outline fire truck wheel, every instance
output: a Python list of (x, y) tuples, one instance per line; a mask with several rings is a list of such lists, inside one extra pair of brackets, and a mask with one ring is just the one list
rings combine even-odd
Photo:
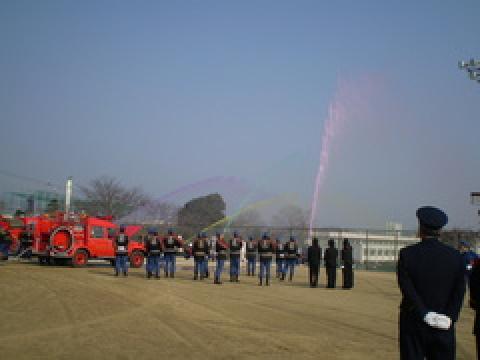
[(72, 261), (72, 266), (75, 267), (82, 267), (87, 265), (88, 259), (88, 253), (84, 250), (77, 250), (73, 256)]
[(131, 254), (130, 259), (130, 263), (131, 267), (135, 268), (139, 268), (143, 266), (144, 262), (144, 257), (143, 253), (138, 251), (135, 251)]

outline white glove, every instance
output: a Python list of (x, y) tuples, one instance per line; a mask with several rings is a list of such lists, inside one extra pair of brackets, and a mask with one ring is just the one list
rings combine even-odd
[(448, 330), (451, 326), (452, 322), (450, 318), (447, 316), (442, 314), (438, 314), (437, 319), (437, 328), (441, 330)]
[(436, 323), (436, 313), (432, 312), (428, 312), (423, 319), (426, 324), (432, 327), (435, 327)]
[(430, 326), (437, 329), (443, 330), (447, 330), (450, 328), (451, 324), (451, 320), (448, 316), (434, 312), (429, 312), (425, 315), (424, 320), (424, 322), (428, 324)]
[(468, 272), (469, 271), (472, 270), (473, 266), (471, 264), (467, 264), (466, 268)]

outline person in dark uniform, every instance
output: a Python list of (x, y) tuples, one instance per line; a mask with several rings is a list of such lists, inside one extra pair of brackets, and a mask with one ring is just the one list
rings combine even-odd
[(275, 248), (275, 252), (276, 258), (275, 256), (276, 266), (276, 277), (280, 279), (282, 282), (285, 278), (286, 266), (285, 260), (286, 262), (285, 254), (286, 256), (285, 246), (286, 245), (282, 244), (281, 239), (277, 237), (276, 239)]
[(336, 275), (337, 267), (338, 251), (335, 247), (335, 243), (333, 239), (330, 239), (328, 242), (329, 247), (325, 250), (325, 254), (324, 259), (326, 271), (327, 281), (327, 288), (336, 288)]
[(32, 254), (33, 236), (32, 231), (32, 227), (31, 225), (27, 225), (25, 230), (20, 234), (19, 239), (19, 246), (17, 254), (18, 257), (23, 258), (30, 258)]
[(297, 264), (298, 258), (298, 252), (299, 254), (298, 246), (296, 242), (296, 238), (294, 236), (290, 236), (289, 242), (287, 242), (285, 246), (286, 258), (286, 269), (284, 270), (285, 276), (289, 271), (289, 281), (293, 280), (295, 265)]
[(126, 277), (128, 274), (128, 251), (129, 239), (125, 232), (125, 228), (122, 224), (119, 229), (119, 233), (116, 237), (114, 242), (115, 252), (115, 277), (122, 273)]
[(402, 297), (400, 308), (399, 323), (400, 332), (399, 336), (400, 354), (400, 359), (455, 359), (455, 329), (454, 325), (458, 318), (463, 301), (465, 289), (464, 266), (462, 258), (458, 251), (438, 241), (441, 229), (447, 224), (448, 219), (446, 214), (438, 208), (428, 206), (419, 208), (416, 213), (419, 223), (418, 235), (422, 240), (418, 243), (404, 248), (400, 250), (397, 266), (397, 278)]
[(165, 266), (165, 277), (168, 278), (168, 277), (173, 278), (176, 270), (176, 255), (178, 247), (181, 247), (177, 237), (172, 229), (169, 229), (167, 235), (163, 241), (164, 258)]
[(192, 250), (194, 258), (194, 280), (197, 280), (199, 277), (202, 281), (205, 277), (205, 255), (209, 252), (206, 233), (202, 233), (197, 235), (197, 239), (194, 241)]
[(228, 244), (224, 241), (223, 237), (220, 233), (216, 233), (216, 240), (215, 245), (216, 249), (216, 263), (215, 276), (214, 283), (217, 284), (222, 284), (221, 279), (221, 275), (223, 271), (225, 262), (227, 260), (227, 256)]
[(259, 286), (262, 286), (263, 282), (263, 278), (265, 277), (265, 286), (269, 286), (271, 264), (273, 255), (274, 247), (270, 240), (270, 237), (266, 234), (264, 234), (261, 241), (258, 244), (258, 252), (260, 260)]
[(233, 237), (230, 241), (229, 245), (230, 251), (230, 282), (239, 282), (240, 264), (240, 254), (242, 246), (242, 241), (237, 232), (233, 232)]
[(470, 306), (475, 312), (475, 316), (473, 329), (473, 333), (475, 336), (476, 341), (476, 345), (477, 359), (480, 360), (480, 259), (476, 258), (473, 263), (473, 267), (469, 278), (470, 298)]
[(473, 264), (478, 257), (478, 255), (473, 251), (472, 251), (469, 243), (465, 241), (461, 241), (459, 245), (459, 250), (462, 255), (463, 260), (464, 262), (465, 270), (465, 274), (467, 278), (467, 286), (468, 284), (468, 279), (472, 271), (473, 265)]
[(2, 227), (0, 225), (0, 260), (8, 260), (9, 250), (10, 247), (12, 242), (9, 232)]
[(319, 272), (322, 253), (322, 251), (318, 243), (318, 238), (314, 237), (312, 241), (312, 245), (308, 249), (307, 259), (309, 268), (309, 273), (310, 287), (317, 287), (318, 285)]
[(343, 289), (353, 289), (353, 251), (352, 247), (349, 242), (349, 240), (345, 238), (343, 242), (343, 249), (341, 254), (342, 266), (342, 285)]
[(149, 229), (148, 235), (145, 242), (145, 247), (147, 254), (146, 276), (149, 280), (154, 274), (157, 279), (161, 276), (159, 275), (160, 269), (160, 264), (161, 248), (162, 248), (160, 239), (158, 237), (158, 232), (154, 229)]
[(256, 261), (257, 255), (257, 247), (254, 241), (252, 236), (250, 236), (246, 244), (246, 248), (247, 268), (247, 275), (250, 276), (255, 276)]

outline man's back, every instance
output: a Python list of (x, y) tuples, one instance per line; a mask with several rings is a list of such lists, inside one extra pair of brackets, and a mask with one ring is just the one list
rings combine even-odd
[(458, 314), (462, 305), (465, 288), (464, 275), (461, 255), (454, 249), (441, 243), (435, 238), (427, 238), (416, 244), (405, 248), (400, 251), (397, 273), (399, 285), (403, 296), (401, 307), (402, 311), (412, 311), (422, 319), (428, 311), (432, 311), (447, 315), (454, 321), (458, 319)]
[(310, 266), (318, 266), (320, 265), (321, 255), (321, 248), (317, 246), (310, 246), (308, 249), (308, 262)]

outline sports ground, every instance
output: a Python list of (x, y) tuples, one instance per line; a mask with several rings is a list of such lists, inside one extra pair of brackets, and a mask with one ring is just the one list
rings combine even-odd
[[(274, 278), (270, 287), (258, 287), (257, 279), (242, 275), (239, 283), (224, 282), (222, 286), (212, 285), (212, 279), (193, 282), (192, 277), (192, 261), (181, 261), (177, 264), (178, 272), (175, 279), (145, 280), (144, 269), (131, 269), (129, 278), (115, 278), (110, 267), (97, 264), (80, 269), (42, 266), (32, 263), (0, 262), (0, 358), (5, 359), (272, 359), (398, 359), (397, 330), (397, 315), (400, 298), (394, 273), (356, 271), (355, 276), (355, 288), (351, 290), (325, 290), (325, 271), (321, 270), (321, 288), (311, 290), (307, 285), (307, 272), (304, 266), (297, 267), (297, 275), (292, 283), (281, 283)], [(457, 326), (457, 359), (473, 359), (475, 355), (474, 339), (472, 334), (473, 312), (465, 305)]]

